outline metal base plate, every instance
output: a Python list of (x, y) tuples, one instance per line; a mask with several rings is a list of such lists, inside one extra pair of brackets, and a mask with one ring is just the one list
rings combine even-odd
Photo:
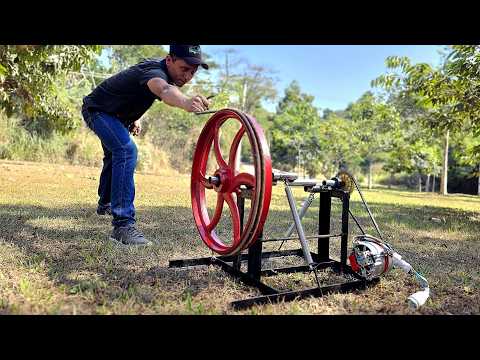
[[(378, 283), (379, 279), (374, 279), (370, 281), (361, 278), (351, 270), (349, 266), (343, 268), (343, 272), (341, 268), (341, 263), (332, 259), (327, 260), (317, 264), (317, 269), (322, 269), (331, 268), (336, 272), (340, 273), (347, 273), (354, 276), (357, 280), (325, 286), (292, 291), (281, 291), (271, 287), (247, 273), (240, 271), (237, 263), (248, 259), (248, 254), (242, 254), (238, 256), (227, 256), (209, 257), (179, 260), (173, 260), (169, 262), (169, 268), (209, 265), (215, 265), (220, 267), (226, 272), (246, 285), (256, 287), (262, 294), (261, 296), (240, 300), (234, 301), (230, 304), (234, 310), (245, 309), (255, 305), (259, 305), (271, 303), (286, 302), (311, 297), (320, 297), (335, 292), (343, 293), (352, 291), (358, 289), (364, 289), (368, 286)], [(273, 276), (283, 273), (310, 272), (308, 266), (293, 266), (262, 270), (260, 276)], [(262, 253), (262, 259), (275, 257), (296, 256), (303, 257), (302, 249), (290, 250), (266, 252)], [(318, 254), (312, 253), (312, 257), (316, 259)]]

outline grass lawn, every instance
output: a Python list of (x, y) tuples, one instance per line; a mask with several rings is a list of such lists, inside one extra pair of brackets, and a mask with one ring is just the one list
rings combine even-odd
[[(331, 294), (322, 298), (314, 298), (273, 305), (258, 306), (244, 311), (232, 311), (228, 302), (259, 295), (258, 292), (235, 281), (216, 267), (201, 267), (185, 269), (168, 269), (168, 260), (212, 255), (211, 251), (201, 241), (191, 215), (189, 184), (190, 176), (168, 173), (161, 175), (136, 174), (136, 193), (137, 225), (156, 245), (146, 248), (130, 248), (115, 244), (107, 240), (111, 227), (109, 218), (96, 216), (97, 188), (100, 169), (75, 166), (1, 161), (0, 169), (0, 314), (7, 314), (480, 314), (480, 197), (464, 195), (445, 196), (386, 189), (364, 190), (364, 195), (385, 237), (409, 263), (425, 275), (430, 284), (431, 296), (426, 305), (416, 312), (408, 309), (406, 302), (408, 295), (419, 290), (416, 283), (398, 269), (386, 274), (376, 286), (349, 294)], [(290, 222), (290, 213), (282, 187), (274, 187), (271, 209), (264, 232), (266, 237), (283, 234)], [(298, 289), (313, 286), (311, 275), (297, 273), (264, 279), (268, 284), (282, 288)], [(352, 196), (352, 210), (371, 234), (376, 235), (360, 203), (358, 193)], [(316, 231), (318, 196), (303, 222), (308, 235)], [(339, 227), (340, 202), (333, 202), (332, 233)], [(326, 272), (321, 275), (322, 282), (328, 283), (335, 280), (333, 275)], [(302, 189), (294, 188), (298, 203), (306, 197)], [(339, 257), (337, 240), (332, 240), (332, 257)], [(276, 249), (279, 243), (265, 243), (266, 250)], [(284, 248), (300, 248), (299, 242), (290, 242)], [(359, 234), (354, 222), (350, 221), (351, 234)]]

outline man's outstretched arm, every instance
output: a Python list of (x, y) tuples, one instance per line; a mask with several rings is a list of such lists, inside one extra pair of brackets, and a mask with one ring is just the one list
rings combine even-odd
[(180, 108), (188, 112), (199, 112), (207, 110), (209, 106), (209, 101), (205, 97), (201, 95), (197, 95), (191, 98), (186, 97), (177, 87), (169, 84), (162, 78), (151, 78), (147, 83), (147, 85), (152, 92), (164, 101), (168, 105)]

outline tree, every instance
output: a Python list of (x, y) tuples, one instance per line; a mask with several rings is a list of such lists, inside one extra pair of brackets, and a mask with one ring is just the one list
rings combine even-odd
[(100, 50), (100, 46), (42, 45), (1, 45), (0, 50), (0, 106), (8, 116), (16, 114), (28, 120), (27, 123), (31, 123), (37, 120), (42, 121), (51, 131), (56, 130), (64, 133), (74, 130), (78, 124), (73, 120), (75, 117), (72, 113), (72, 109), (68, 107), (68, 101), (59, 96), (58, 79), (67, 76), (70, 71), (79, 71), (81, 67), (93, 60)]
[(478, 151), (480, 144), (480, 137), (475, 135), (475, 133), (472, 128), (472, 124), (468, 123), (459, 131), (458, 130), (452, 140), (453, 144), (452, 149), (452, 154), (456, 163), (460, 166), (466, 167), (470, 169), (468, 177), (477, 177), (477, 195), (480, 195), (480, 151)]
[(328, 108), (324, 108), (326, 109), (323, 109), (322, 114), (322, 119), (326, 119), (329, 118), (330, 115), (334, 113), (334, 111)]
[(411, 64), (410, 60), (406, 57), (399, 57), (393, 56), (386, 59), (386, 64), (389, 69), (399, 69), (401, 74), (395, 73), (385, 74), (372, 81), (372, 86), (382, 86), (387, 89), (395, 88), (402, 92), (412, 95), (416, 100), (418, 106), (422, 106), (425, 110), (426, 116), (418, 118), (425, 126), (435, 130), (437, 134), (443, 133), (444, 137), (444, 151), (441, 184), (441, 194), (447, 194), (448, 169), (448, 149), (450, 132), (455, 131), (465, 121), (465, 114), (459, 112), (459, 100), (461, 97), (459, 90), (460, 84), (456, 78), (449, 73), (447, 61), (438, 70), (425, 63)]
[(154, 58), (163, 58), (169, 52), (160, 45), (114, 45), (105, 49), (109, 55), (110, 64), (114, 73), (115, 72), (122, 70), (139, 62), (143, 59)]
[(317, 130), (320, 120), (318, 110), (313, 104), (314, 97), (308, 94), (302, 93), (298, 83), (294, 81), (286, 88), (284, 96), (278, 104), (276, 116), (273, 119), (271, 131), (272, 131), (272, 157), (277, 166), (282, 169), (288, 169), (296, 166), (299, 168), (300, 163), (306, 164), (309, 175), (314, 175), (315, 169), (312, 165), (318, 157), (318, 134)]
[[(455, 126), (463, 125), (467, 125), (475, 137), (480, 136), (480, 97), (479, 93), (480, 87), (480, 46), (476, 45), (454, 45), (451, 52), (447, 57), (445, 65), (445, 72), (451, 79), (451, 90), (450, 95), (455, 98), (456, 103), (452, 110), (459, 115), (454, 118), (456, 122)], [(476, 153), (480, 152), (480, 144), (474, 148)]]
[[(269, 125), (268, 116), (262, 104), (265, 101), (273, 101), (276, 97), (275, 79), (273, 70), (264, 66), (254, 65), (250, 64), (248, 60), (240, 57), (236, 50), (232, 49), (225, 49), (221, 54), (224, 60), (220, 61), (218, 66), (219, 72), (218, 94), (228, 98), (228, 106), (241, 110), (257, 118), (265, 130), (267, 139), (269, 138), (268, 129)], [(249, 151), (242, 138), (237, 155), (235, 168), (239, 168), (241, 159), (248, 159)]]
[(319, 171), (326, 177), (333, 176), (339, 169), (349, 169), (350, 171), (358, 165), (361, 160), (358, 153), (355, 150), (355, 140), (353, 139), (352, 124), (351, 120), (343, 118), (332, 112), (326, 118), (321, 121), (316, 129), (316, 134), (313, 139), (319, 140), (315, 147), (317, 159), (315, 163), (320, 166)]
[[(430, 178), (433, 183), (438, 171), (438, 166), (441, 162), (440, 157), (440, 150), (441, 146), (440, 142), (436, 139), (432, 130), (423, 126), (420, 120), (422, 117), (426, 116), (425, 109), (417, 105), (415, 98), (410, 94), (399, 92), (391, 92), (387, 102), (397, 110), (400, 118), (400, 125), (397, 132), (397, 136), (392, 139), (392, 149), (387, 155), (386, 161), (383, 167), (386, 171), (390, 172), (392, 178), (395, 173), (404, 172), (411, 174), (417, 173), (419, 183), (422, 175), (427, 175), (426, 192), (430, 187)], [(421, 190), (421, 183), (418, 188)], [(432, 192), (434, 188), (432, 185)]]
[(454, 45), (451, 52), (448, 56), (446, 66), (446, 71), (448, 75), (455, 79), (456, 98), (458, 102), (455, 108), (459, 114), (459, 118), (463, 120), (463, 125), (466, 130), (467, 136), (465, 151), (461, 161), (465, 164), (472, 165), (476, 165), (478, 170), (475, 175), (478, 177), (478, 184), (477, 193), (480, 197), (480, 98), (479, 94), (480, 84), (480, 46), (476, 45)]
[(275, 84), (277, 80), (275, 77), (275, 71), (265, 66), (251, 64), (247, 59), (240, 57), (236, 50), (232, 49), (226, 49), (220, 54), (225, 60), (220, 61), (218, 66), (219, 72), (219, 93), (227, 93), (229, 97), (229, 105), (251, 114), (255, 116), (255, 111), (262, 108), (262, 101), (275, 101), (277, 94)]
[(363, 161), (367, 168), (368, 182), (368, 188), (372, 189), (372, 168), (374, 163), (382, 159), (385, 153), (392, 148), (394, 139), (399, 137), (399, 115), (395, 108), (386, 103), (380, 101), (370, 92), (365, 92), (358, 101), (352, 104), (348, 112), (348, 116), (351, 120), (352, 124), (352, 135), (355, 142), (353, 146), (355, 150)]

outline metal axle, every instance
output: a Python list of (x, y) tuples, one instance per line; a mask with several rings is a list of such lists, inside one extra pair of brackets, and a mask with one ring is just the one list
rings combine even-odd
[(209, 183), (215, 186), (219, 186), (220, 184), (220, 177), (216, 176), (209, 176), (207, 179)]

